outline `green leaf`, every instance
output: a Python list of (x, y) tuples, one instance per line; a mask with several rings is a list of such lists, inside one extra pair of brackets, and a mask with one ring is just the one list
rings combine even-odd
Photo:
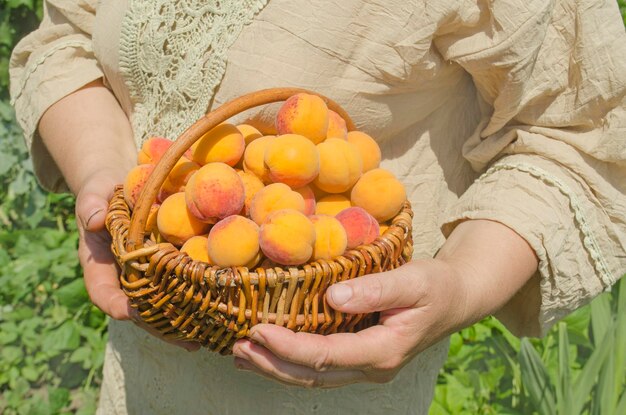
[(69, 403), (70, 393), (68, 389), (64, 388), (53, 388), (48, 391), (50, 408), (51, 413), (58, 413), (62, 408), (66, 407)]
[(49, 352), (57, 352), (67, 350), (74, 350), (80, 345), (80, 337), (79, 332), (74, 322), (68, 321), (59, 326), (58, 328), (47, 334), (43, 341), (42, 347)]
[(548, 373), (539, 356), (527, 338), (522, 338), (521, 343), (519, 358), (521, 370), (521, 374), (525, 388), (529, 395), (533, 408), (541, 414), (546, 415), (556, 414), (555, 407), (555, 397), (551, 387)]
[(2, 360), (10, 364), (14, 364), (19, 361), (23, 358), (23, 353), (21, 347), (11, 346), (4, 346), (0, 352), (0, 356)]
[(590, 304), (591, 310), (591, 316), (592, 330), (594, 339), (594, 343), (597, 347), (599, 341), (604, 339), (607, 328), (612, 322), (610, 298), (609, 294), (603, 294), (594, 299)]
[(595, 383), (601, 368), (605, 361), (608, 353), (612, 349), (614, 338), (614, 328), (608, 328), (604, 337), (600, 342), (589, 358), (575, 381), (573, 389), (571, 409), (573, 413), (581, 413)]
[(559, 323), (558, 327), (559, 333), (559, 354), (558, 377), (558, 381), (556, 385), (558, 412), (561, 415), (566, 415), (572, 413), (570, 408), (572, 388), (570, 373), (569, 344), (567, 326), (565, 323)]
[(76, 309), (80, 306), (90, 301), (82, 278), (77, 278), (56, 290), (55, 294), (61, 305), (71, 309)]
[(12, 154), (4, 153), (0, 153), (0, 176), (4, 175), (5, 174), (16, 164), (18, 160), (16, 156)]
[(29, 381), (32, 382), (36, 381), (39, 377), (39, 373), (36, 369), (35, 367), (28, 365), (30, 366), (26, 366), (21, 369), (21, 373), (24, 378)]

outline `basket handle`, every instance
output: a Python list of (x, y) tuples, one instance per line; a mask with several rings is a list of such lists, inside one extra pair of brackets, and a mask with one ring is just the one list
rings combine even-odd
[(252, 108), (262, 105), (286, 100), (291, 96), (298, 93), (304, 93), (316, 95), (323, 99), (329, 108), (339, 114), (345, 121), (349, 131), (355, 129), (353, 122), (345, 110), (335, 102), (326, 97), (315, 92), (299, 88), (271, 88), (250, 93), (239, 97), (225, 103), (217, 109), (208, 113), (183, 132), (181, 136), (166, 151), (146, 182), (141, 192), (132, 214), (130, 222), (129, 233), (126, 245), (128, 253), (143, 247), (145, 226), (150, 209), (156, 198), (158, 191), (168, 175), (182, 155), (202, 136), (211, 129), (235, 115)]

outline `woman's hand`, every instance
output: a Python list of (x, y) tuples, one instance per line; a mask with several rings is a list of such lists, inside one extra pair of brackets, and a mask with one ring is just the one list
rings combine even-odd
[[(86, 288), (93, 303), (114, 319), (125, 320), (131, 319), (138, 325), (157, 337), (163, 339), (159, 332), (141, 322), (129, 303), (119, 284), (117, 267), (110, 249), (111, 240), (104, 224), (109, 201), (116, 185), (123, 182), (128, 171), (135, 165), (137, 151), (134, 143), (132, 129), (128, 119), (110, 90), (103, 85), (102, 80), (96, 80), (56, 102), (44, 114), (39, 124), (39, 133), (72, 192), (76, 195), (76, 216), (79, 232), (79, 259), (83, 269)], [(167, 341), (190, 350), (198, 350), (199, 344), (189, 342)]]
[(348, 313), (366, 313), (381, 311), (380, 324), (356, 333), (343, 333), (324, 336), (305, 333), (294, 333), (283, 327), (261, 324), (251, 329), (250, 340), (239, 340), (234, 348), (235, 365), (239, 368), (253, 371), (284, 383), (310, 387), (334, 387), (357, 382), (385, 382), (391, 380), (404, 365), (417, 354), (453, 332), (467, 326), (496, 311), (518, 291), (533, 274), (538, 265), (534, 253), (522, 238), (504, 225), (494, 222), (477, 220), (462, 223), (454, 231), (435, 259), (414, 261), (393, 271), (365, 276), (329, 287), (326, 297), (329, 305), (340, 311)]
[(196, 343), (165, 340), (159, 332), (142, 322), (135, 309), (131, 308), (127, 297), (121, 289), (118, 277), (119, 270), (111, 250), (111, 238), (105, 227), (105, 220), (109, 201), (112, 196), (115, 185), (120, 182), (120, 168), (115, 171), (98, 171), (89, 178), (78, 192), (76, 202), (76, 215), (79, 232), (79, 259), (84, 272), (84, 280), (86, 288), (92, 302), (106, 314), (117, 320), (126, 320), (130, 319), (136, 324), (157, 337), (170, 343), (184, 348), (190, 351), (198, 350), (200, 346)]

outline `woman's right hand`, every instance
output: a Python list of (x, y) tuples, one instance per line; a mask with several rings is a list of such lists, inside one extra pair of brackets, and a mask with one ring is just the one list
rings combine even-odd
[(130, 320), (153, 335), (172, 344), (182, 347), (189, 351), (199, 350), (200, 344), (195, 342), (175, 341), (164, 339), (159, 332), (142, 322), (136, 310), (131, 308), (127, 297), (121, 289), (118, 277), (118, 268), (111, 250), (111, 238), (105, 227), (105, 220), (109, 201), (113, 195), (114, 188), (123, 178), (119, 178), (118, 171), (99, 171), (91, 175), (77, 193), (76, 206), (76, 217), (79, 233), (79, 246), (78, 251), (80, 263), (83, 269), (85, 286), (92, 302), (105, 313), (116, 320)]

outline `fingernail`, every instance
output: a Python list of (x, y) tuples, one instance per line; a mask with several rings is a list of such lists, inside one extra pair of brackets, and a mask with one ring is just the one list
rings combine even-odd
[(85, 228), (86, 230), (89, 225), (89, 224), (93, 217), (104, 210), (105, 209), (102, 208), (98, 209), (94, 210), (96, 211), (91, 212), (87, 219), (84, 223), (85, 224)]
[(259, 330), (254, 328), (250, 330), (249, 336), (250, 340), (251, 340), (256, 343), (264, 343), (264, 339), (260, 333), (257, 331)]
[(244, 371), (250, 371), (251, 369), (251, 364), (247, 361), (243, 359), (236, 357), (234, 360), (235, 367), (239, 370)]
[(232, 351), (234, 356), (237, 358), (241, 359), (245, 359), (244, 360), (248, 358), (248, 355), (245, 353), (241, 344), (235, 344)]
[(128, 313), (131, 320), (138, 323), (139, 322), (141, 322), (141, 318), (137, 309), (133, 308), (129, 306), (128, 309)]
[(351, 298), (353, 294), (352, 288), (348, 284), (340, 283), (335, 285), (334, 285), (329, 288), (330, 292), (330, 296), (332, 300), (335, 305), (343, 305), (348, 302)]

